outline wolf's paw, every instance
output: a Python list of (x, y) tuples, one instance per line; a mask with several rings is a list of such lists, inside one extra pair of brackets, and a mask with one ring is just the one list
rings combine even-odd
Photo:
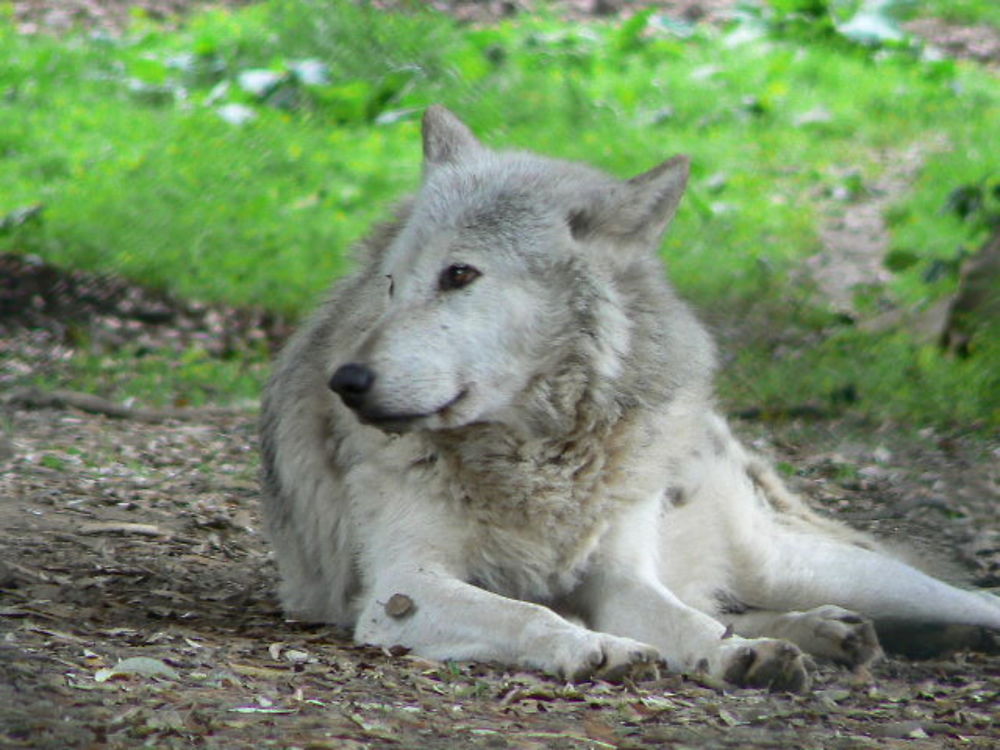
[(811, 682), (802, 653), (796, 646), (786, 641), (770, 639), (757, 639), (747, 640), (734, 638), (722, 645), (722, 677), (728, 682), (745, 687), (762, 687), (774, 691), (804, 692), (809, 689)]
[(832, 605), (825, 605), (798, 614), (796, 626), (800, 633), (792, 639), (806, 651), (817, 656), (828, 658), (851, 667), (865, 666), (883, 657), (883, 653), (873, 624), (870, 620), (854, 612)]
[(554, 671), (559, 678), (574, 682), (595, 678), (610, 681), (620, 681), (627, 677), (639, 678), (653, 672), (660, 655), (654, 647), (631, 639), (600, 633), (588, 633), (583, 643), (563, 642), (556, 650)]

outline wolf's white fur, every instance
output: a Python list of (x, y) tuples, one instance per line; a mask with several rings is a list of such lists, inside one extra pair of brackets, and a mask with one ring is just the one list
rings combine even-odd
[(734, 682), (800, 690), (808, 681), (799, 648), (851, 664), (866, 663), (881, 653), (870, 620), (957, 623), (1000, 629), (1000, 599), (951, 587), (894, 559), (869, 538), (814, 513), (784, 488), (771, 469), (743, 449), (711, 406), (713, 347), (706, 333), (666, 282), (655, 251), (683, 193), (688, 163), (679, 157), (624, 183), (585, 166), (484, 148), (449, 111), (431, 107), (424, 121), (425, 178), (419, 194), (361, 248), (358, 271), (337, 283), (329, 300), (285, 348), (265, 396), (262, 420), (266, 515), (281, 574), (281, 600), (293, 616), (351, 626), (358, 642), (406, 646), (432, 658), (491, 660), (533, 666), (576, 680), (595, 673), (612, 678), (659, 657), (675, 670), (703, 669)]

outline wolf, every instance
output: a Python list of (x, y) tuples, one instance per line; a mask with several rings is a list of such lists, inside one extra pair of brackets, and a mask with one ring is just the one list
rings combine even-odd
[(477, 660), (540, 669), (567, 680), (618, 679), (662, 665), (739, 685), (798, 691), (809, 687), (809, 654), (854, 666), (867, 665), (882, 654), (874, 624), (961, 624), (1000, 630), (1000, 598), (951, 586), (895, 558), (874, 539), (817, 514), (785, 487), (768, 464), (742, 447), (714, 406), (712, 386), (715, 355), (711, 338), (667, 281), (657, 250), (688, 182), (689, 160), (679, 155), (625, 182), (581, 164), (484, 146), (450, 110), (432, 105), (423, 118), (423, 174), (420, 189), (358, 248), (356, 265), (280, 353), (261, 405), (263, 511), (281, 577), (280, 598), (289, 616), (351, 628), (357, 643), (398, 646), (437, 660)]

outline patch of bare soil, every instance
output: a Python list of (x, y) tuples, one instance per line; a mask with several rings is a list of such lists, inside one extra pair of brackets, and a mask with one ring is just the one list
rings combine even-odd
[(68, 370), (73, 354), (81, 349), (110, 354), (126, 350), (136, 357), (151, 354), (178, 356), (196, 347), (219, 359), (235, 358), (263, 349), (275, 349), (291, 330), (288, 319), (259, 308), (235, 308), (181, 300), (167, 293), (138, 286), (111, 275), (59, 269), (34, 256), (0, 252), (0, 369), (0, 394), (43, 372), (52, 380), (59, 380)]
[[(592, 681), (571, 687), (540, 675), (479, 664), (443, 664), (352, 644), (346, 633), (284, 620), (274, 595), (276, 575), (260, 530), (256, 477), (256, 434), (254, 414), (183, 410), (183, 419), (125, 409), (126, 419), (78, 411), (65, 398), (58, 409), (6, 390), (0, 402), (0, 746), (37, 748), (130, 747), (481, 747), (485, 748), (824, 747), (988, 748), (1000, 743), (1000, 656), (963, 649), (921, 661), (897, 656), (860, 675), (819, 663), (813, 693), (798, 697), (735, 689), (676, 674), (625, 686)], [(851, 423), (785, 422), (774, 431), (756, 421), (740, 425), (751, 444), (798, 468), (795, 484), (826, 511), (874, 531), (905, 537), (924, 560), (933, 549), (978, 586), (1000, 585), (1000, 524), (997, 517), (1000, 445), (887, 428), (868, 435)], [(69, 309), (87, 342), (122, 327), (105, 313), (84, 314), (88, 298), (115, 299), (120, 313), (148, 308), (148, 293), (112, 279), (94, 288), (91, 279), (48, 267), (41, 287), (35, 266), (6, 284), (8, 301), (30, 287), (29, 304), (0, 310), (5, 330), (57, 331)], [(170, 346), (174, 336), (209, 335), (213, 326), (156, 296), (162, 313), (140, 333), (152, 345)], [(52, 346), (72, 346), (53, 337)]]
[[(254, 0), (13, 0), (14, 20), (24, 33), (51, 32), (62, 33), (76, 28), (95, 29), (105, 33), (118, 34), (126, 29), (137, 11), (158, 21), (172, 21), (195, 9), (215, 5), (244, 5)], [(426, 0), (425, 4), (453, 16), (461, 22), (486, 23), (523, 13), (535, 12), (542, 6), (553, 8), (567, 17), (580, 20), (630, 14), (649, 6), (657, 6), (672, 15), (691, 21), (720, 21), (728, 18), (737, 0)], [(414, 5), (413, 0), (359, 0), (387, 10), (406, 10)]]
[(141, 13), (150, 19), (167, 22), (180, 17), (194, 9), (215, 5), (235, 5), (246, 4), (253, 0), (13, 0), (14, 21), (23, 33), (63, 33), (76, 29), (96, 30), (103, 33), (118, 34), (124, 31), (133, 20), (136, 13)]
[(995, 66), (1000, 63), (1000, 29), (986, 25), (962, 25), (946, 22), (940, 19), (927, 18), (913, 21), (906, 24), (906, 30), (927, 41), (947, 56), (972, 60), (985, 64)]
[[(274, 596), (275, 573), (260, 531), (255, 474), (255, 428), (252, 414), (151, 425), (76, 412), (8, 408), (0, 478), (0, 746), (33, 748), (106, 747), (379, 747), (599, 748), (692, 747), (995, 747), (1000, 740), (1000, 656), (963, 651), (921, 662), (895, 657), (861, 676), (821, 663), (812, 695), (795, 696), (732, 689), (671, 675), (633, 686), (592, 682), (570, 687), (542, 676), (485, 665), (450, 665), (353, 645), (345, 633), (285, 621)], [(924, 437), (905, 441), (895, 432), (849, 439), (841, 425), (789, 425), (775, 445), (780, 455), (801, 467), (799, 483), (823, 508), (865, 526), (933, 538), (935, 549), (957, 553), (978, 584), (1000, 584), (1000, 528), (997, 523), (997, 458), (978, 444)]]
[(909, 186), (923, 165), (925, 148), (910, 148), (907, 152), (882, 156), (887, 166), (886, 172), (876, 184), (865, 186), (861, 195), (852, 195), (845, 187), (843, 196), (833, 196), (831, 214), (821, 228), (822, 251), (806, 260), (803, 271), (806, 278), (812, 282), (834, 310), (849, 315), (855, 315), (855, 294), (859, 290), (883, 286), (893, 277), (883, 262), (889, 246), (889, 232), (884, 219), (885, 212)]
[[(163, 23), (182, 18), (194, 9), (217, 5), (244, 5), (254, 0), (13, 0), (14, 21), (24, 33), (52, 32), (63, 33), (75, 29), (93, 29), (104, 33), (119, 34), (125, 31), (137, 11)], [(734, 11), (740, 5), (739, 0), (426, 0), (426, 4), (463, 22), (488, 23), (520, 14), (535, 12), (542, 5), (555, 9), (566, 17), (578, 20), (629, 15), (649, 6), (655, 6), (670, 16), (690, 22), (725, 23), (732, 19)], [(906, 23), (906, 30), (930, 43), (945, 55), (972, 60), (989, 65), (1000, 64), (1000, 30), (987, 25), (961, 25), (930, 18)], [(412, 4), (412, 0), (362, 0), (388, 10), (405, 9)]]
[[(897, 150), (885, 150), (877, 155), (884, 168), (882, 175), (869, 184), (859, 185), (855, 190), (843, 186), (826, 198), (826, 216), (820, 228), (821, 251), (805, 260), (796, 275), (797, 280), (812, 285), (825, 301), (829, 308), (854, 319), (862, 317), (857, 302), (858, 295), (882, 297), (881, 302), (869, 316), (875, 315), (881, 319), (868, 325), (885, 325), (886, 319), (898, 326), (902, 315), (885, 299), (884, 288), (894, 276), (885, 265), (885, 257), (890, 245), (890, 234), (885, 218), (887, 212), (910, 188), (930, 155), (947, 149), (949, 145), (944, 137), (935, 137), (928, 141)], [(848, 167), (842, 171), (846, 182), (861, 179)]]

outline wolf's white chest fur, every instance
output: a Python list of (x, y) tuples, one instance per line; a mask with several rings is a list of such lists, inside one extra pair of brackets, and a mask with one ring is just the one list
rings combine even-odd
[(536, 441), (514, 444), (494, 439), (488, 435), (448, 446), (442, 457), (448, 507), (466, 531), (464, 555), (469, 578), (483, 587), (517, 598), (548, 602), (573, 589), (606, 531), (618, 512), (656, 491), (630, 472), (637, 454), (636, 428), (629, 424), (620, 424), (602, 429), (604, 440), (595, 440), (593, 433), (580, 440)]

